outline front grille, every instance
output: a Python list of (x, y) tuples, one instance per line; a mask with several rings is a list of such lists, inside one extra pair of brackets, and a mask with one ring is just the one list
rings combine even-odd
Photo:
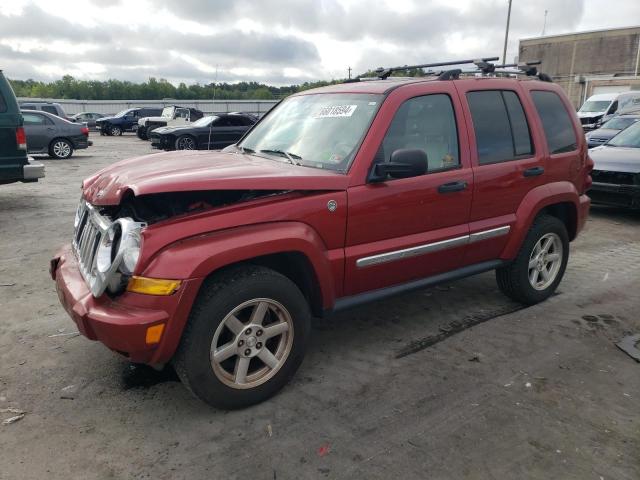
[(603, 183), (622, 185), (634, 185), (634, 174), (625, 172), (618, 172), (597, 170), (593, 170), (591, 174), (592, 179), (594, 182)]
[(91, 205), (83, 200), (81, 200), (77, 213), (76, 225), (72, 245), (73, 251), (77, 259), (80, 271), (87, 284), (94, 294), (104, 291), (102, 283), (96, 274), (95, 263), (96, 254), (101, 239), (110, 226), (110, 220), (103, 216)]

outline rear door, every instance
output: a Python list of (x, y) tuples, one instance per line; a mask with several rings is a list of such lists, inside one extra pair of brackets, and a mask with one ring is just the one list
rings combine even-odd
[(468, 81), (457, 84), (462, 100), (467, 121), (474, 175), (473, 205), (470, 216), (470, 243), (465, 262), (474, 263), (499, 258), (515, 222), (517, 209), (529, 191), (548, 182), (549, 174), (546, 170), (546, 159), (543, 148), (532, 139), (532, 120), (523, 106), (529, 100), (515, 81), (493, 82), (494, 89), (478, 89), (478, 82)]
[(468, 221), (472, 198), (473, 180), (466, 138), (459, 133), (464, 131), (464, 122), (457, 95), (451, 82), (433, 82), (396, 91), (385, 102), (390, 108), (376, 118), (376, 122), (388, 122), (385, 135), (370, 163), (389, 162), (393, 152), (400, 149), (419, 149), (427, 154), (427, 173), (417, 177), (392, 179), (350, 187), (348, 193), (348, 224), (345, 253), (345, 283), (344, 292), (346, 296), (399, 284), (453, 270), (462, 266), (468, 238)]
[(27, 139), (28, 152), (39, 152), (47, 149), (50, 139), (52, 139), (56, 131), (55, 125), (43, 115), (38, 113), (27, 113), (23, 113), (24, 121), (24, 127)]

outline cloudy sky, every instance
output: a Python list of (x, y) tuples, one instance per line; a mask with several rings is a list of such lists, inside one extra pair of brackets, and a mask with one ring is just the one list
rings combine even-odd
[[(152, 76), (173, 82), (204, 83), (219, 81), (253, 80), (278, 85), (314, 80), (345, 77), (348, 65), (358, 74), (370, 68), (501, 54), (508, 0), (71, 0), (0, 0), (0, 66), (10, 78), (52, 80), (66, 74), (85, 79), (117, 78), (122, 80), (143, 81)], [(640, 0), (514, 0), (507, 60), (517, 55), (518, 39), (541, 35), (545, 13), (548, 9), (546, 34), (627, 26), (640, 22)]]

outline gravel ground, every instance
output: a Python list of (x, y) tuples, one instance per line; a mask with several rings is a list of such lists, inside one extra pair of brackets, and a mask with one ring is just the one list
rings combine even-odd
[(16, 415), (5, 410), (12, 407), (27, 412), (23, 419), (0, 427), (0, 479), (254, 478), (259, 479), (343, 478), (490, 479), (640, 479), (640, 366), (613, 344), (630, 332), (640, 333), (640, 215), (613, 209), (594, 209), (585, 231), (574, 244), (566, 276), (556, 295), (543, 304), (524, 309), (501, 296), (490, 273), (389, 300), (316, 321), (307, 358), (292, 383), (273, 399), (244, 411), (217, 411), (192, 398), (169, 370), (157, 373), (128, 364), (99, 344), (71, 334), (76, 329), (59, 304), (48, 271), (48, 261), (56, 249), (70, 239), (81, 179), (115, 160), (150, 152), (149, 144), (129, 134), (122, 137), (92, 137), (95, 146), (64, 161), (45, 159), (47, 177), (39, 183), (0, 186), (0, 421)]

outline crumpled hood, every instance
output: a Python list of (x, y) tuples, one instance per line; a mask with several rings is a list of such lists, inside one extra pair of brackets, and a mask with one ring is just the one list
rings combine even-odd
[(208, 190), (345, 190), (349, 180), (346, 175), (326, 170), (293, 165), (282, 161), (238, 153), (202, 151), (174, 151), (148, 155), (120, 161), (105, 168), (83, 182), (83, 196), (90, 203), (96, 205), (117, 205), (128, 190), (137, 196), (155, 193)]
[(604, 111), (602, 112), (577, 112), (577, 116), (580, 118), (595, 118), (600, 117), (604, 115)]
[(593, 160), (595, 164), (593, 169), (597, 170), (634, 173), (640, 173), (640, 148), (612, 147), (606, 145), (598, 147), (589, 150), (589, 155)]

